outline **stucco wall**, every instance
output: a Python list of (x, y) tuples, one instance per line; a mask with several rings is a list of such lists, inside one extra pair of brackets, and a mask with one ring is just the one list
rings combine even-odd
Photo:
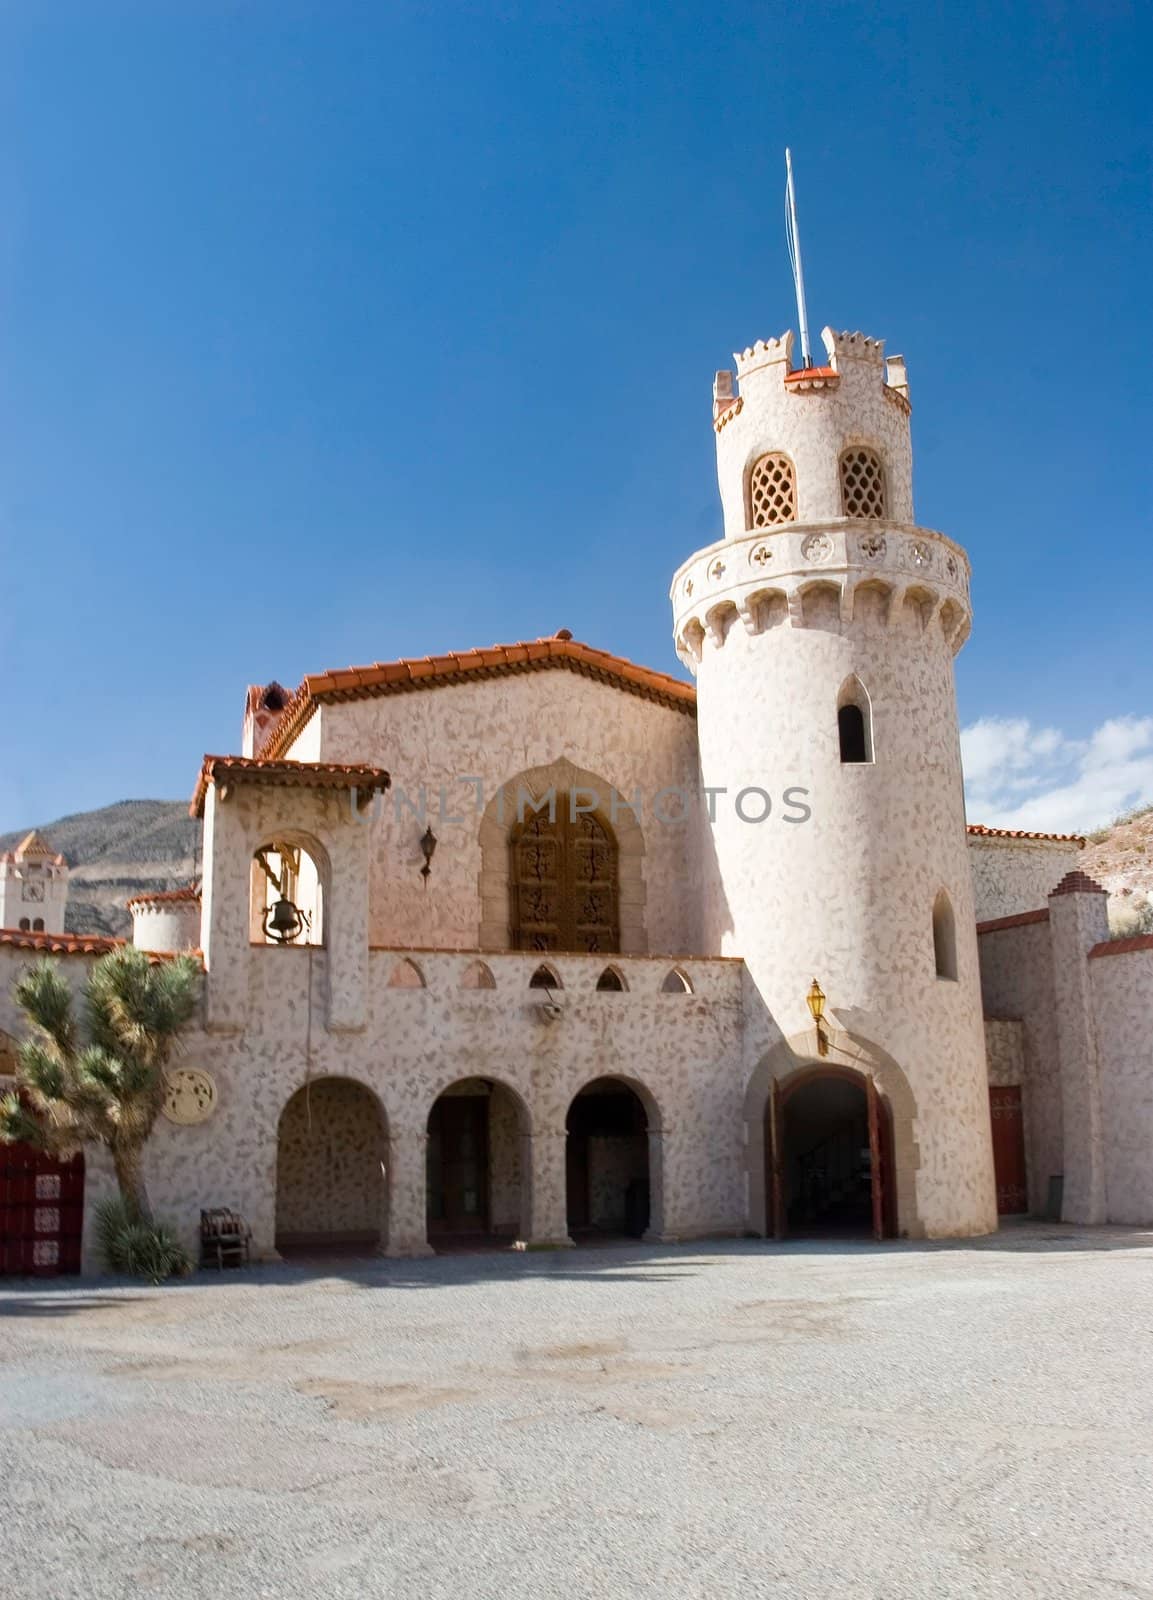
[(984, 1024), (989, 1085), (997, 1087), (1023, 1085), (1025, 1076), (1025, 1048), (1024, 1025), (1019, 1019), (987, 1018)]
[[(1025, 1125), (1027, 1176), (1030, 1212), (1043, 1213), (1047, 1207), (1049, 1177), (1064, 1174), (1063, 1116), (1052, 955), (1047, 914), (1040, 919), (1011, 928), (983, 933), (979, 938), (983, 1000), (986, 1018), (1019, 1020), (1023, 1030), (1022, 1100)], [(991, 1076), (990, 1082), (1007, 1081)]]
[(294, 1095), (283, 1110), (278, 1130), (276, 1225), (278, 1235), (360, 1237), (378, 1234), (382, 1226), (382, 1166), (387, 1156), (385, 1130), (373, 1097), (346, 1079), (320, 1079)]
[(1045, 907), (1048, 896), (1068, 871), (1076, 867), (1081, 850), (1076, 843), (1008, 840), (978, 835), (968, 835), (968, 845), (973, 881), (976, 920), (981, 922)]
[(1142, 942), (1138, 948), (1091, 958), (1088, 963), (1093, 994), (1098, 1046), (1098, 1065), (1105, 1156), (1107, 1213), (1110, 1222), (1153, 1224), (1153, 974), (1153, 942)]
[[(896, 616), (860, 603), (848, 617), (837, 602), (818, 617), (791, 610), (776, 623), (755, 618), (753, 632), (738, 622), (704, 639), (696, 666), (702, 781), (718, 791), (715, 820), (702, 828), (704, 948), (743, 957), (766, 1008), (788, 1035), (808, 1026), (805, 996), (814, 975), (827, 994), (831, 1023), (882, 1048), (906, 1076), (916, 1102), (919, 1161), (916, 1183), (921, 1222), (932, 1233), (988, 1231), (995, 1220), (972, 890), (964, 820), (950, 641), (940, 624), (897, 595), (889, 597)], [(837, 729), (838, 695), (853, 676), (871, 700), (874, 761), (842, 764)], [(936, 976), (932, 927), (934, 899), (943, 888), (951, 900), (956, 929), (957, 980)], [(785, 797), (794, 786), (803, 790), (809, 817), (790, 821)], [(774, 800), (770, 815), (758, 821), (759, 790)], [(834, 572), (830, 590), (838, 596), (851, 582)], [(737, 799), (743, 789), (753, 795), (741, 814)]]
[[(627, 994), (595, 991), (604, 962), (590, 957), (556, 957), (564, 1016), (551, 1024), (540, 1017), (541, 992), (528, 987), (537, 958), (518, 954), (485, 956), (496, 983), (491, 990), (460, 987), (474, 957), (464, 953), (420, 956), (426, 988), (389, 988), (397, 952), (375, 951), (369, 959), (366, 1026), (361, 1033), (335, 1033), (325, 1028), (326, 952), (254, 946), (249, 961), (244, 1032), (190, 1030), (179, 1063), (209, 1070), (218, 1086), (218, 1107), (208, 1122), (187, 1128), (159, 1119), (147, 1153), (146, 1172), (155, 1210), (194, 1243), (201, 1206), (229, 1205), (247, 1216), (258, 1253), (271, 1251), (276, 1231), (278, 1127), (285, 1105), (310, 1078), (314, 1128), (322, 1122), (316, 1080), (345, 1077), (362, 1084), (376, 1097), (388, 1135), (388, 1244), (401, 1254), (425, 1249), (425, 1155), (428, 1114), (439, 1092), (464, 1077), (481, 1076), (508, 1087), (525, 1107), (527, 1133), (520, 1149), (529, 1180), (530, 1238), (546, 1243), (566, 1234), (565, 1119), (573, 1095), (595, 1078), (619, 1075), (643, 1093), (653, 1136), (653, 1232), (674, 1238), (744, 1230), (743, 1154), (744, 1053), (740, 963), (717, 960), (682, 961), (695, 993), (661, 993), (667, 960), (615, 958), (629, 985)], [(9, 991), (26, 953), (0, 947), (0, 1029), (21, 1033)], [(106, 1164), (91, 1161), (90, 1198), (107, 1187)], [(72, 982), (81, 983), (87, 961), (71, 957), (63, 964)], [(505, 1198), (495, 1195), (494, 1220), (510, 1222)], [(292, 1220), (308, 1231), (298, 1210)]]
[(793, 336), (762, 342), (737, 356), (741, 407), (718, 434), (718, 472), (727, 538), (739, 537), (747, 528), (745, 490), (747, 470), (759, 456), (769, 451), (787, 453), (796, 468), (797, 522), (810, 523), (842, 517), (839, 463), (843, 449), (863, 443), (876, 449), (884, 460), (887, 492), (886, 516), (896, 521), (913, 522), (912, 465), (908, 409), (886, 388), (882, 343), (858, 334), (842, 334), (826, 329), (822, 335), (829, 356), (836, 362), (840, 376), (836, 387), (806, 392), (783, 383)]
[[(373, 944), (445, 949), (477, 947), (483, 919), (481, 825), (483, 812), (498, 790), (526, 772), (565, 761), (597, 781), (607, 808), (612, 790), (627, 804), (640, 794), (639, 820), (643, 837), (643, 924), (649, 952), (699, 952), (697, 843), (691, 825), (658, 822), (653, 815), (653, 797), (669, 786), (697, 793), (699, 781), (694, 717), (565, 670), (550, 670), (326, 706), (319, 754), (326, 761), (379, 763), (392, 774), (393, 788), (367, 822), (370, 862), (370, 937)], [(421, 876), (420, 839), (428, 820), (439, 840), (427, 883)], [(423, 790), (425, 813), (417, 815)]]

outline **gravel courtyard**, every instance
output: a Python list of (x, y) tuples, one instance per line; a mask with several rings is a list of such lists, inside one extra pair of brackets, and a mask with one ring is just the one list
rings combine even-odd
[(0, 1286), (3, 1387), (0, 1405), (0, 1595), (27, 1597), (401, 1597), (702, 1596), (1052, 1597), (1153, 1596), (1153, 1233), (1025, 1226), (978, 1245), (609, 1247), (563, 1253), (243, 1271), (156, 1290), (76, 1282)]

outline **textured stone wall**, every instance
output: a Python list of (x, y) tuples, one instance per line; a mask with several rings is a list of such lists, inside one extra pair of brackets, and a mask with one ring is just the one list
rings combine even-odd
[(1153, 968), (1153, 946), (1144, 944), (1117, 954), (1113, 952), (1088, 960), (1097, 1030), (1099, 1079), (1105, 1159), (1105, 1185), (1108, 1221), (1153, 1225)]
[(382, 1222), (384, 1171), (387, 1155), (386, 1132), (373, 1096), (355, 1083), (340, 1079), (321, 1079), (306, 1086), (289, 1099), (278, 1125), (276, 1215), (276, 1236), (310, 1236), (365, 1237), (379, 1234)]
[(1081, 848), (1077, 843), (1009, 840), (970, 834), (968, 841), (974, 888), (975, 913), (978, 923), (1041, 908), (1046, 905), (1048, 896), (1067, 872), (1077, 866)]
[[(369, 957), (365, 1029), (360, 1033), (334, 1032), (325, 1025), (326, 951), (256, 947), (249, 952), (244, 1031), (189, 1031), (179, 1064), (208, 1070), (218, 1086), (217, 1109), (207, 1122), (186, 1128), (160, 1118), (147, 1153), (147, 1176), (155, 1209), (194, 1244), (201, 1206), (230, 1205), (247, 1216), (258, 1254), (272, 1252), (277, 1228), (278, 1131), (285, 1106), (311, 1078), (314, 1126), (319, 1125), (317, 1080), (350, 1078), (372, 1092), (388, 1133), (386, 1247), (401, 1255), (426, 1250), (425, 1154), (429, 1111), (442, 1090), (472, 1075), (505, 1086), (526, 1108), (519, 1151), (530, 1242), (554, 1242), (566, 1238), (565, 1125), (568, 1108), (577, 1092), (598, 1077), (619, 1076), (639, 1091), (649, 1116), (654, 1235), (673, 1237), (744, 1231), (743, 1161), (744, 1035), (739, 962), (682, 959), (695, 992), (665, 995), (666, 959), (615, 957), (630, 986), (627, 993), (601, 993), (594, 988), (605, 963), (593, 957), (557, 956), (564, 1016), (551, 1024), (540, 1017), (541, 993), (528, 987), (537, 959), (529, 954), (487, 954), (496, 987), (480, 990), (461, 986), (475, 958), (467, 953), (421, 955), (425, 988), (388, 987), (398, 952), (376, 951)], [(9, 993), (23, 953), (0, 947), (0, 1029), (21, 1033)], [(511, 1167), (494, 1159), (493, 1220), (514, 1221)], [(513, 1123), (499, 1111), (500, 1094), (493, 1096), (496, 1155), (512, 1149)], [(102, 1162), (92, 1161), (89, 1199), (108, 1181)], [(88, 963), (71, 957), (64, 968), (78, 984)], [(305, 1213), (298, 1207), (293, 1218), (307, 1231)]]
[[(715, 821), (702, 831), (704, 948), (743, 957), (765, 1007), (786, 1035), (801, 1033), (810, 1024), (804, 998), (814, 975), (827, 993), (831, 1025), (881, 1049), (905, 1075), (916, 1105), (917, 1205), (922, 1225), (931, 1234), (988, 1231), (995, 1217), (972, 890), (963, 808), (951, 646), (941, 629), (912, 613), (892, 620), (860, 610), (846, 623), (835, 612), (824, 626), (770, 626), (755, 634), (735, 625), (722, 640), (705, 639), (697, 669), (702, 781), (719, 789)], [(838, 696), (850, 677), (862, 684), (871, 704), (874, 761), (855, 765), (841, 763), (837, 727)], [(941, 888), (951, 899), (957, 938), (957, 980), (936, 977), (931, 910)], [(809, 818), (790, 822), (783, 800), (791, 788), (803, 789)], [(759, 822), (757, 789), (773, 797), (773, 812)], [(741, 815), (736, 799), (744, 789), (754, 796)]]
[[(528, 773), (567, 761), (582, 783), (594, 782), (606, 807), (613, 791), (628, 805), (639, 792), (641, 925), (645, 942), (635, 948), (674, 953), (699, 951), (697, 843), (690, 825), (660, 824), (652, 814), (652, 799), (667, 786), (697, 791), (699, 781), (694, 717), (564, 670), (551, 670), (327, 706), (322, 711), (321, 759), (379, 763), (391, 773), (394, 786), (364, 828), (370, 859), (370, 936), (372, 944), (444, 949), (493, 946), (479, 934), (486, 916), (481, 818), (496, 792)], [(429, 822), (439, 839), (429, 879), (422, 879), (419, 840)]]
[(986, 1018), (1018, 1020), (1022, 1026), (1024, 1075), (1021, 1080), (1025, 1130), (1029, 1210), (1043, 1215), (1048, 1201), (1049, 1178), (1064, 1174), (1064, 1128), (1051, 941), (1047, 918), (1002, 930), (983, 933), (979, 938), (983, 1002)]
[(589, 1222), (595, 1228), (612, 1231), (623, 1231), (628, 1220), (627, 1207), (629, 1185), (635, 1180), (648, 1180), (648, 1140), (642, 1135), (592, 1136), (589, 1140)]
[(989, 1084), (994, 1087), (1022, 1086), (1025, 1080), (1026, 1064), (1024, 1023), (1018, 1019), (987, 1018), (984, 1023)]

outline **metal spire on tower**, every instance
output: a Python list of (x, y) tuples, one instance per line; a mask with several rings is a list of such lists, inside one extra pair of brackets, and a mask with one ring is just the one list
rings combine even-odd
[(786, 160), (786, 235), (797, 300), (803, 366), (808, 369), (812, 364), (805, 296), (802, 257), (797, 225), (794, 183), (790, 149), (786, 148), (785, 156)]

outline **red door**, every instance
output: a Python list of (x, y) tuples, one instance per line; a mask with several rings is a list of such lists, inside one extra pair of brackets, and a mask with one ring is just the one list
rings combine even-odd
[(61, 1163), (30, 1146), (19, 1144), (0, 1144), (0, 1274), (28, 1274), (47, 1276), (80, 1271), (80, 1260), (85, 1166), (83, 1154)]
[(1028, 1210), (1023, 1112), (1020, 1086), (990, 1086), (990, 1108), (998, 1214), (1019, 1214)]

